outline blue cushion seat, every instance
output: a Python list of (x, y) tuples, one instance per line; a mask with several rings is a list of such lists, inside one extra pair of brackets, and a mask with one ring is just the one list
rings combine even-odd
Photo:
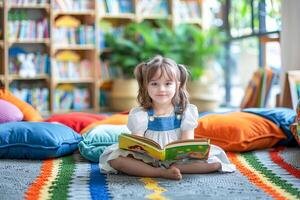
[(77, 133), (70, 128), (64, 125), (56, 123), (42, 122), (12, 122), (8, 123), (0, 124), (0, 158), (6, 158), (29, 159), (42, 159), (53, 158), (62, 156), (73, 153), (78, 147), (78, 143), (82, 140), (82, 136)]
[(114, 125), (106, 124), (104, 125), (99, 125), (93, 128), (84, 134), (83, 133), (83, 138), (84, 138), (79, 144), (79, 150), (81, 155), (88, 160), (92, 161), (93, 162), (99, 162), (99, 158), (100, 156), (107, 147), (118, 142), (118, 136), (122, 133), (130, 133), (126, 125)]
[(297, 143), (290, 129), (291, 123), (292, 125), (295, 121), (296, 115), (296, 111), (288, 108), (279, 107), (277, 108), (250, 108), (244, 109), (241, 111), (255, 114), (265, 118), (273, 122), (274, 123), (283, 130), (287, 137), (287, 139), (285, 140), (280, 141), (277, 145), (291, 146), (297, 146)]

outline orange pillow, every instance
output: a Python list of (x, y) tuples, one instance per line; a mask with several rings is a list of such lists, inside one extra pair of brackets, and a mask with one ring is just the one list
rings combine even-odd
[(283, 131), (272, 122), (264, 118), (257, 115), (252, 114), (243, 112), (232, 112), (234, 113), (222, 114), (211, 114), (197, 120), (199, 124), (195, 131), (195, 138), (204, 137), (211, 139), (211, 143), (219, 146), (227, 151), (236, 151), (240, 152), (253, 150), (258, 149), (262, 149), (271, 147), (281, 140), (286, 139), (286, 136)]
[(0, 89), (0, 99), (6, 100), (7, 101), (13, 104), (20, 109), (24, 116), (23, 120), (26, 121), (42, 121), (43, 119), (37, 110), (35, 109), (29, 104), (13, 95), (11, 92), (5, 89)]
[(126, 124), (127, 124), (128, 120), (128, 115), (122, 114), (114, 114), (116, 115), (112, 115), (112, 116), (100, 121), (95, 122), (89, 125), (82, 130), (81, 129), (80, 134), (83, 134), (93, 128), (101, 124), (119, 125)]

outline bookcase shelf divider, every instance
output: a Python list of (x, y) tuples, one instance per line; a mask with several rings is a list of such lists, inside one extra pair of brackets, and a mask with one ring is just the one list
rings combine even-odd
[[(62, 84), (70, 85), (76, 88), (86, 87), (89, 92), (90, 104), (88, 108), (82, 108), (78, 111), (86, 111), (101, 112), (100, 102), (100, 87), (105, 81), (100, 78), (101, 63), (100, 54), (110, 52), (110, 49), (104, 48), (100, 48), (100, 40), (102, 39), (99, 35), (100, 28), (99, 23), (102, 21), (113, 21), (120, 25), (130, 22), (139, 22), (145, 20), (149, 20), (164, 19), (169, 21), (172, 27), (180, 21), (176, 8), (175, 3), (180, 2), (189, 2), (185, 0), (161, 0), (161, 5), (156, 5), (159, 11), (158, 13), (151, 13), (151, 9), (148, 4), (152, 1), (138, 0), (120, 0), (116, 1), (110, 0), (89, 0), (84, 1), (60, 0), (45, 0), (45, 3), (37, 4), (39, 3), (21, 4), (25, 1), (20, 0), (16, 0), (12, 2), (4, 0), (0, 0), (0, 75), (0, 79), (4, 84), (6, 89), (11, 89), (14, 84), (28, 84), (41, 82), (48, 91), (47, 102), (49, 106), (48, 110), (43, 110), (44, 113), (57, 113), (69, 111), (77, 111), (74, 107), (66, 110), (61, 109), (57, 109), (56, 100), (57, 90)], [(12, 71), (10, 64), (14, 58), (11, 55), (11, 49), (16, 47), (27, 49), (38, 49), (48, 56), (49, 68), (47, 74), (41, 72), (33, 77), (21, 77), (18, 72)], [(65, 51), (70, 51), (74, 52), (80, 56), (80, 67), (81, 69), (83, 60), (90, 63), (89, 67), (91, 73), (89, 77), (77, 77), (69, 78), (56, 76), (57, 69), (60, 63), (56, 62), (56, 54)], [(65, 43), (54, 38), (58, 30), (55, 23), (57, 19), (64, 16), (69, 16), (75, 18), (81, 22), (74, 34), (88, 34), (88, 29), (92, 29), (90, 36), (94, 39), (94, 43)], [(21, 37), (9, 35), (17, 23), (23, 28), (30, 26), (36, 27), (39, 21), (45, 19), (47, 28), (48, 37)], [(182, 22), (186, 23), (201, 24), (201, 12), (199, 18), (183, 19)], [(200, 7), (201, 0), (188, 0), (197, 2)], [(120, 3), (125, 3), (125, 7), (121, 8)], [(18, 30), (17, 35), (25, 30)], [(184, 11), (181, 15), (188, 15)], [(22, 13), (27, 13), (24, 18)], [(158, 0), (152, 2), (157, 4)], [(66, 7), (66, 5), (71, 5), (72, 7)], [(64, 32), (63, 27), (60, 31)], [(33, 53), (38, 51), (33, 50)], [(68, 3), (73, 2), (72, 5)], [(40, 14), (33, 14), (36, 12)]]

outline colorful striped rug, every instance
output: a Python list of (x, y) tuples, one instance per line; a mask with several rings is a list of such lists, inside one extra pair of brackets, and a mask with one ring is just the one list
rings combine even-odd
[(91, 163), (86, 161), (77, 153), (69, 156), (56, 159), (42, 161), (22, 160), (0, 160), (0, 199), (83, 199), (162, 199), (263, 199), (300, 199), (300, 148), (285, 148), (281, 147), (279, 148), (243, 153), (227, 153), (230, 159), (238, 168), (237, 172), (225, 174), (219, 173), (196, 175), (184, 175), (182, 181), (173, 181), (161, 179), (132, 177), (124, 175), (104, 175), (99, 173), (98, 163)]

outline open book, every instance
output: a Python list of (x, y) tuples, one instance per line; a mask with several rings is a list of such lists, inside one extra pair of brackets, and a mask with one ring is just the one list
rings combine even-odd
[(145, 137), (123, 133), (119, 137), (119, 148), (122, 149), (133, 151), (146, 154), (156, 159), (161, 160), (178, 160), (186, 158), (197, 159), (207, 159), (209, 153), (210, 147), (210, 143), (209, 139), (200, 139), (182, 140), (174, 142), (167, 144), (163, 149), (159, 144), (152, 140)]

